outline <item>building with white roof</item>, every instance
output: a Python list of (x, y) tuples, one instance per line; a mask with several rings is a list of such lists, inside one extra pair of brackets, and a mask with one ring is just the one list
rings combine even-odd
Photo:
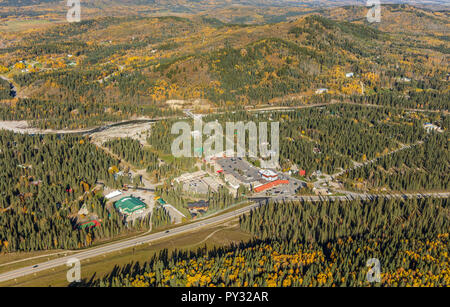
[(267, 169), (265, 170), (260, 170), (259, 172), (262, 178), (267, 181), (274, 181), (278, 179), (278, 174), (271, 170)]

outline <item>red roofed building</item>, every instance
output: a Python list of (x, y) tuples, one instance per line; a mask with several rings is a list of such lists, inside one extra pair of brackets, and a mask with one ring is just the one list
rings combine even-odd
[(262, 185), (255, 188), (254, 187), (254, 192), (258, 193), (259, 192), (272, 188), (281, 184), (289, 184), (289, 180), (276, 180)]

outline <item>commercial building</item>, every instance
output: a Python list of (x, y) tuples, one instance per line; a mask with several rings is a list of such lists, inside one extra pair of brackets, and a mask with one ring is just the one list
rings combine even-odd
[(114, 205), (117, 210), (122, 214), (126, 216), (130, 215), (134, 215), (143, 213), (146, 208), (146, 204), (139, 199), (134, 197), (124, 197), (116, 201)]
[(254, 188), (253, 189), (260, 186), (264, 184), (263, 182), (259, 181), (254, 181), (250, 183), (250, 188)]
[(199, 210), (207, 211), (209, 207), (209, 202), (204, 200), (200, 200), (195, 202), (189, 203), (188, 204), (188, 209), (190, 210), (194, 210), (198, 211)]
[(205, 177), (202, 179), (205, 184), (209, 186), (209, 187), (212, 191), (217, 192), (221, 185), (217, 180), (211, 177)]
[(260, 170), (259, 172), (262, 178), (263, 179), (267, 181), (274, 181), (278, 179), (278, 174), (271, 170)]
[(240, 186), (241, 182), (232, 175), (230, 174), (225, 174), (224, 177), (224, 179), (232, 188), (237, 190)]
[(174, 182), (178, 183), (182, 183), (196, 179), (200, 179), (206, 176), (207, 174), (205, 171), (201, 170), (193, 173), (186, 173), (174, 179)]
[(165, 205), (166, 203), (166, 201), (160, 197), (158, 196), (154, 198), (160, 205)]

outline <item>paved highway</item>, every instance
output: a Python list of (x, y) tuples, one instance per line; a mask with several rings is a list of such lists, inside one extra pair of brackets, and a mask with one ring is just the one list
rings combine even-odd
[(241, 215), (259, 206), (259, 203), (253, 203), (251, 205), (226, 213), (206, 219), (204, 219), (166, 231), (147, 235), (114, 243), (92, 248), (60, 258), (41, 263), (37, 267), (29, 266), (5, 273), (0, 275), (0, 282), (2, 282), (61, 266), (66, 265), (67, 261), (72, 258), (76, 258), (81, 261), (82, 260), (125, 249), (176, 235), (193, 231), (204, 227), (223, 222), (234, 217)]

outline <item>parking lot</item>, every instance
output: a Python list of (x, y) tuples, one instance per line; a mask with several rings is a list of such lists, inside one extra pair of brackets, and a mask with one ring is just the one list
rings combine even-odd
[(174, 179), (173, 182), (181, 184), (184, 191), (192, 193), (201, 194), (207, 194), (209, 189), (213, 191), (217, 192), (220, 186), (225, 184), (219, 179), (217, 174), (209, 174), (205, 171), (198, 171), (194, 173), (186, 173)]
[(289, 184), (285, 185), (280, 185), (268, 190), (259, 193), (256, 195), (264, 195), (267, 193), (272, 196), (294, 196), (299, 188), (301, 188), (305, 185), (302, 182), (295, 179), (290, 178)]
[(246, 183), (249, 184), (253, 182), (262, 179), (259, 173), (259, 169), (250, 164), (250, 163), (239, 157), (235, 158), (221, 158), (216, 160), (225, 173), (229, 173), (230, 174), (242, 183)]
[(202, 194), (207, 194), (208, 192), (209, 187), (208, 186), (202, 179), (190, 179), (192, 180), (188, 180), (183, 183), (183, 190), (191, 193)]
[(282, 184), (267, 190), (259, 192), (260, 193), (255, 193), (255, 196), (264, 196), (268, 195), (273, 196), (293, 196), (295, 195), (297, 190), (306, 187), (306, 182), (304, 182), (295, 178), (289, 176), (280, 172), (276, 172), (278, 175), (278, 179), (281, 180), (288, 180), (290, 184)]
[[(267, 183), (268, 181), (264, 180), (259, 172), (260, 169), (252, 165), (242, 158), (236, 157), (238, 158), (221, 158), (216, 160), (216, 162), (223, 170), (225, 174), (230, 174), (243, 184), (254, 184), (257, 180), (261, 183)], [(258, 196), (267, 194), (275, 196), (291, 196), (295, 195), (297, 190), (306, 186), (306, 183), (302, 181), (286, 175), (280, 172), (276, 172), (278, 175), (278, 179), (283, 180), (289, 180), (289, 184), (283, 184), (267, 190), (254, 194)]]

